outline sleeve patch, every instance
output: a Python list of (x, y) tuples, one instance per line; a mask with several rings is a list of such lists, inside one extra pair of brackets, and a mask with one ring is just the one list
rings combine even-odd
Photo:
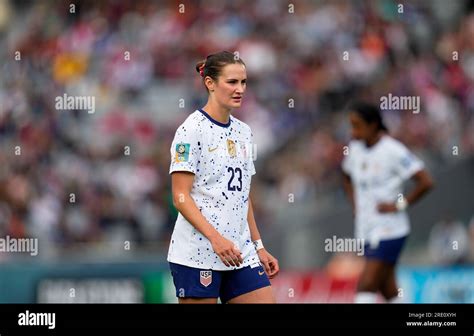
[(189, 158), (190, 144), (188, 143), (177, 143), (176, 146), (175, 161), (176, 163), (183, 162), (188, 162)]

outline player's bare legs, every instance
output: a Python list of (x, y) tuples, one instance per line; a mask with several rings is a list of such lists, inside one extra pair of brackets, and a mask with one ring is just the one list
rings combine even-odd
[(359, 280), (357, 288), (357, 292), (376, 292), (380, 289), (384, 279), (387, 269), (387, 264), (381, 261), (371, 259), (366, 261)]
[(375, 303), (376, 299), (376, 295), (379, 291), (388, 302), (393, 303), (399, 303), (404, 301), (398, 297), (398, 288), (396, 282), (395, 269), (395, 265), (377, 260), (367, 260), (359, 280), (357, 289), (356, 302)]
[(383, 261), (372, 259), (367, 259), (359, 279), (357, 287), (357, 291), (355, 299), (355, 302), (360, 303), (376, 303), (377, 297), (377, 293), (381, 288), (385, 281), (389, 265)]
[(387, 265), (387, 273), (383, 282), (381, 286), (381, 293), (387, 301), (398, 297), (398, 290), (396, 282), (395, 271), (395, 266), (393, 265)]
[(266, 303), (270, 304), (271, 303), (276, 303), (271, 286), (267, 286), (244, 294), (236, 297), (228, 301), (229, 304), (239, 304)]
[(180, 304), (217, 304), (217, 298), (178, 298), (179, 305)]

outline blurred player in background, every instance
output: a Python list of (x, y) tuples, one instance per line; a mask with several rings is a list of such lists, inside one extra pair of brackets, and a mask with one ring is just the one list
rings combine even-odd
[(168, 257), (179, 303), (216, 303), (219, 296), (222, 303), (274, 303), (274, 298), (269, 280), (279, 272), (278, 261), (264, 249), (254, 217), (250, 195), (251, 177), (255, 172), (252, 156), (252, 133), (250, 127), (230, 114), (233, 108), (240, 108), (246, 88), (247, 77), (244, 61), (225, 51), (210, 55), (203, 61), (197, 64), (196, 69), (202, 78), (209, 95), (207, 104), (190, 115), (178, 129), (171, 147), (171, 161), (172, 189), (174, 204), (179, 212), (171, 240)]
[[(349, 115), (352, 131), (352, 140), (349, 145), (349, 152), (345, 157), (342, 164), (344, 175), (344, 187), (349, 197), (353, 207), (355, 218), (355, 232), (356, 238), (364, 240), (366, 262), (359, 280), (355, 302), (360, 303), (375, 303), (379, 291), (388, 302), (401, 302), (398, 292), (395, 275), (395, 266), (401, 250), (410, 231), (409, 220), (406, 212), (406, 208), (421, 198), (432, 186), (432, 179), (424, 168), (424, 164), (401, 143), (388, 135), (379, 110), (376, 106), (360, 102), (353, 105)], [(405, 197), (402, 193), (402, 183), (411, 178), (415, 183), (414, 189)]]

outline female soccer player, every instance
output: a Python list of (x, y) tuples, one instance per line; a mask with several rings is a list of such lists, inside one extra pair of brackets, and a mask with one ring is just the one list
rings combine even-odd
[(252, 133), (250, 127), (230, 114), (233, 108), (240, 108), (246, 88), (246, 68), (243, 61), (232, 53), (224, 51), (209, 56), (197, 64), (196, 69), (202, 78), (208, 93), (208, 101), (204, 107), (192, 113), (177, 130), (171, 148), (171, 159), (170, 172), (172, 180), (173, 202), (179, 213), (171, 239), (168, 257), (179, 303), (217, 303), (218, 298), (224, 303), (275, 303), (269, 279), (273, 278), (279, 271), (278, 261), (264, 249), (254, 217), (250, 195), (251, 177), (255, 172), (252, 156)]
[[(376, 303), (378, 290), (388, 302), (400, 302), (404, 300), (398, 293), (395, 276), (395, 267), (398, 257), (410, 230), (406, 208), (418, 200), (431, 188), (433, 183), (422, 162), (417, 158), (401, 143), (388, 135), (379, 110), (376, 106), (360, 102), (351, 107), (350, 118), (353, 139), (350, 143), (348, 155), (344, 158), (342, 166), (344, 174), (344, 186), (352, 204), (355, 214), (355, 230), (356, 238), (363, 239), (365, 244), (364, 253), (366, 260), (358, 285), (355, 302), (362, 303)], [(402, 183), (411, 178), (415, 183), (414, 189), (404, 197), (402, 193)]]

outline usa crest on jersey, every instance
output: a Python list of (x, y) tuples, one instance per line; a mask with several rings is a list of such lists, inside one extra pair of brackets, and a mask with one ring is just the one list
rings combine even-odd
[(237, 154), (236, 151), (236, 145), (234, 141), (230, 139), (227, 139), (227, 147), (229, 156), (233, 158), (234, 156), (235, 158)]
[(212, 282), (212, 271), (208, 270), (210, 271), (200, 271), (200, 282), (203, 286), (208, 287)]

